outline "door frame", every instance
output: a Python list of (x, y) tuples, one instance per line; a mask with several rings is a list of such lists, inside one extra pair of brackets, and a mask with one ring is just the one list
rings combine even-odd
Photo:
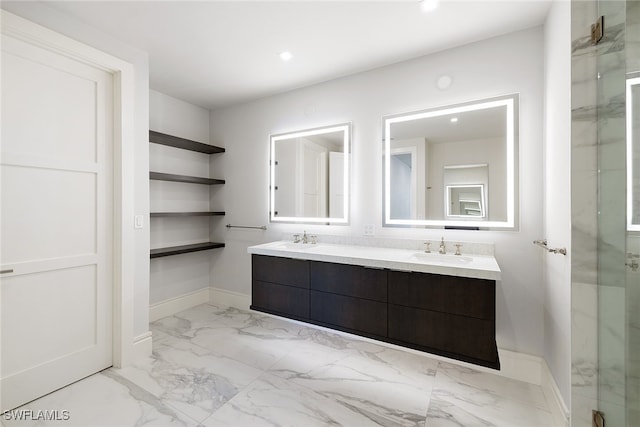
[(108, 72), (113, 75), (114, 106), (113, 117), (114, 122), (113, 139), (113, 294), (113, 366), (122, 367), (132, 363), (134, 355), (134, 338), (133, 334), (134, 312), (134, 232), (132, 224), (134, 215), (134, 192), (131, 184), (134, 180), (134, 157), (135, 139), (133, 115), (134, 103), (134, 68), (132, 64), (1, 9), (1, 34), (15, 38)]

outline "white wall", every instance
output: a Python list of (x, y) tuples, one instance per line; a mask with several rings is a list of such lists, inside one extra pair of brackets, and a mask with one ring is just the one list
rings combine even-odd
[(544, 356), (566, 404), (570, 404), (571, 378), (571, 198), (571, 13), (570, 2), (554, 1), (546, 21), (544, 34), (545, 52), (545, 139), (544, 162), (545, 171), (544, 190), (544, 234), (551, 247), (567, 247), (568, 256), (543, 254), (544, 275), (544, 308), (545, 351)]
[[(497, 338), (499, 347), (540, 356), (544, 355), (544, 293), (541, 251), (531, 243), (542, 236), (543, 52), (543, 28), (535, 28), (457, 48), (424, 57), (237, 106), (213, 111), (211, 115), (211, 137), (215, 143), (226, 147), (227, 152), (212, 164), (212, 168), (222, 172), (228, 183), (214, 197), (214, 202), (223, 204), (227, 214), (225, 222), (243, 225), (262, 225), (268, 223), (268, 146), (270, 134), (351, 121), (353, 125), (351, 221), (348, 226), (320, 226), (285, 224), (269, 224), (269, 231), (225, 229), (222, 223), (212, 233), (226, 241), (226, 249), (213, 254), (212, 287), (249, 295), (250, 291), (250, 259), (246, 246), (273, 240), (304, 230), (317, 234), (362, 235), (364, 224), (375, 224), (377, 236), (439, 240), (442, 235), (448, 240), (494, 242), (503, 278), (497, 289)], [(506, 94), (520, 92), (520, 211), (519, 229), (515, 231), (470, 231), (427, 229), (382, 228), (382, 116), (391, 114)], [(443, 73), (452, 76), (454, 84), (447, 90), (437, 90), (436, 81)]]
[[(208, 287), (210, 282), (210, 265), (211, 253), (207, 251), (151, 259), (150, 268), (150, 304), (154, 304)], [(149, 129), (156, 131), (209, 144), (209, 110), (182, 101), (156, 91), (149, 90)], [(150, 212), (210, 211), (210, 186), (160, 181), (151, 181), (149, 185), (150, 189)], [(184, 217), (180, 218), (152, 218), (150, 224), (151, 248), (203, 242), (209, 240), (210, 222), (217, 220), (207, 217)], [(149, 164), (152, 171), (203, 177), (209, 177), (210, 155), (156, 144), (149, 144)]]
[[(135, 231), (135, 251), (134, 330), (134, 337), (142, 335), (148, 331), (149, 268), (149, 242), (148, 215), (149, 209), (148, 198), (148, 100), (149, 74), (147, 53), (131, 47), (41, 3), (33, 2), (7, 2), (3, 1), (1, 5), (3, 9), (46, 27), (131, 63), (134, 67), (135, 103), (134, 109), (135, 139), (135, 179), (131, 184), (134, 188), (134, 206), (135, 214), (146, 216), (145, 227)], [(134, 226), (132, 217), (130, 226)]]

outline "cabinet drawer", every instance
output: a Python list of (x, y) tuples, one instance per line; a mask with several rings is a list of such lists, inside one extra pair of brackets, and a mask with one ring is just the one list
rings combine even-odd
[(495, 342), (495, 323), (489, 320), (477, 319), (449, 314), (400, 306), (389, 304), (388, 321), (389, 338), (445, 352), (497, 363), (498, 357)]
[(309, 319), (309, 290), (301, 288), (270, 283), (252, 280), (252, 309), (260, 309), (289, 317), (300, 319)]
[(495, 319), (495, 281), (490, 280), (438, 275), (423, 273), (390, 271), (388, 288), (389, 296), (389, 303), (440, 312), (491, 320)]
[(375, 301), (360, 299), (346, 296), (314, 291), (312, 289), (310, 297), (310, 319), (353, 331), (359, 331), (383, 337), (387, 336), (387, 304)]
[(309, 261), (277, 257), (258, 255), (252, 255), (252, 277), (256, 280), (308, 289), (309, 287)]
[(387, 270), (369, 268), (358, 266), (320, 262), (311, 262), (311, 289), (342, 295), (368, 299), (383, 302), (387, 301)]

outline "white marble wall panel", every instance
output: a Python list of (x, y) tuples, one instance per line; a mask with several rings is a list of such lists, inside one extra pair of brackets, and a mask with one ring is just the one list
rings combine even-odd
[[(627, 360), (627, 375), (626, 379), (627, 401), (628, 410), (627, 413), (627, 419), (628, 425), (640, 425), (640, 269), (633, 270), (629, 265), (626, 270), (627, 278), (627, 297), (626, 302), (627, 324), (627, 346), (626, 350)], [(627, 251), (631, 254), (640, 254), (640, 233), (632, 235), (629, 235), (627, 241)], [(626, 260), (629, 263), (634, 260), (638, 261), (638, 259), (631, 258)]]
[(627, 67), (627, 72), (640, 71), (640, 2), (636, 1), (628, 1), (627, 4), (626, 39)]

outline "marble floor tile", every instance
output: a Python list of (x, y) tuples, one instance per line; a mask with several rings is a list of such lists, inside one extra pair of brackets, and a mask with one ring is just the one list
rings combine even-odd
[(132, 381), (158, 398), (166, 404), (183, 412), (198, 421), (204, 420), (251, 382), (260, 376), (261, 370), (242, 363), (230, 358), (217, 356), (206, 349), (185, 340), (175, 337), (167, 337), (154, 347), (153, 356), (126, 368), (115, 370), (117, 374)]
[(444, 393), (439, 390), (434, 390), (426, 420), (426, 426), (462, 426), (466, 427), (479, 426), (514, 427), (546, 427), (553, 426), (553, 420), (550, 413), (533, 407), (504, 399), (482, 399), (482, 402), (476, 401), (465, 396), (448, 392)]
[(19, 409), (42, 410), (69, 410), (71, 419), (67, 421), (49, 422), (2, 420), (3, 427), (94, 426), (180, 426), (193, 427), (278, 425), (283, 426), (465, 426), (552, 426), (552, 421), (541, 388), (491, 374), (432, 359), (429, 355), (399, 349), (360, 338), (249, 311), (204, 304), (152, 323), (151, 327), (154, 339), (152, 356), (123, 369), (108, 369), (37, 400)]
[(291, 351), (298, 343), (296, 338), (280, 336), (267, 329), (251, 328), (244, 329), (242, 328), (225, 327), (216, 329), (200, 330), (190, 341), (195, 344), (207, 349), (213, 354), (230, 358), (262, 370), (266, 370)]
[(407, 384), (426, 390), (430, 390), (432, 386), (438, 366), (438, 362), (428, 357), (356, 339), (336, 335), (330, 340), (333, 344), (343, 343), (339, 346), (327, 346), (314, 341), (301, 343), (286, 356), (271, 367), (270, 372), (283, 377), (317, 377), (321, 375), (328, 376), (327, 372), (333, 372), (337, 369), (342, 370), (347, 377), (367, 378), (373, 381), (383, 381)]
[(336, 402), (347, 408), (355, 408), (394, 425), (415, 425), (422, 422), (426, 413), (437, 366), (433, 360), (427, 358), (361, 341), (352, 340), (351, 345), (341, 349), (331, 348), (315, 343), (303, 344), (291, 352), (272, 367), (268, 372), (297, 385), (302, 386)]
[(169, 336), (190, 338), (195, 333), (202, 328), (208, 328), (223, 324), (223, 318), (222, 314), (226, 309), (207, 304), (202, 304), (168, 317), (163, 318), (151, 323), (150, 328), (154, 335), (154, 341), (159, 340), (155, 335), (159, 335), (162, 338)]
[(538, 427), (553, 426), (553, 418), (551, 413), (532, 404), (523, 403), (505, 396), (507, 390), (501, 391), (499, 394), (481, 385), (475, 385), (467, 384), (451, 376), (443, 370), (438, 370), (431, 398), (431, 402), (426, 419), (426, 426), (447, 426), (451, 425), (470, 426)]
[(468, 412), (456, 405), (448, 402), (437, 397), (432, 397), (430, 403), (429, 409), (426, 420), (427, 427), (481, 427), (494, 426), (494, 424), (480, 417)]
[(96, 426), (171, 426), (197, 427), (198, 423), (186, 415), (166, 405), (162, 401), (135, 384), (117, 376), (107, 370), (82, 380), (19, 408), (14, 412), (25, 411), (68, 411), (68, 420), (63, 420), (64, 416), (59, 416), (59, 421), (25, 420), (9, 420), (7, 414), (3, 414), (3, 423), (6, 427), (75, 426), (81, 427)]
[(305, 332), (308, 328), (303, 325), (277, 318), (262, 315), (255, 313), (249, 313), (234, 309), (229, 309), (224, 311), (220, 317), (220, 322), (215, 325), (203, 326), (194, 331), (189, 339), (193, 343), (210, 350), (213, 354), (231, 358), (262, 370), (266, 370), (276, 362), (287, 354), (301, 342), (306, 340), (309, 333)]
[(460, 383), (481, 389), (499, 396), (511, 399), (518, 402), (536, 407), (543, 410), (548, 408), (547, 402), (541, 387), (524, 382), (485, 372), (482, 372), (469, 368), (440, 361), (437, 372), (445, 374), (449, 379), (454, 380)]
[(281, 378), (266, 373), (263, 377), (253, 383), (203, 423), (206, 427), (223, 426), (329, 426), (366, 426), (381, 425), (385, 426), (400, 425), (424, 425), (424, 416), (417, 420), (407, 420), (403, 423), (381, 416), (375, 406), (360, 406), (350, 405), (346, 402), (328, 398), (319, 393)]

